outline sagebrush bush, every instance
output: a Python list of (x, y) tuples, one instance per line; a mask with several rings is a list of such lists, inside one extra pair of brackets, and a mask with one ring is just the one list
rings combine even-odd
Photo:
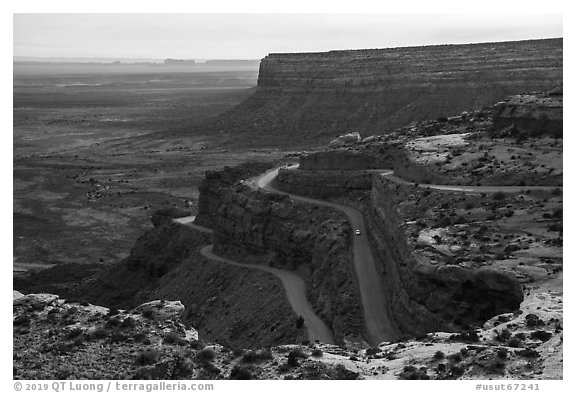
[(504, 200), (506, 198), (506, 194), (501, 191), (499, 191), (493, 194), (493, 199), (496, 200)]
[(258, 354), (254, 351), (247, 351), (242, 357), (242, 362), (247, 363), (252, 363), (257, 361), (258, 359)]
[(263, 349), (259, 351), (257, 355), (259, 360), (272, 360), (273, 358), (272, 352), (268, 349)]
[(247, 368), (236, 365), (231, 371), (229, 378), (229, 379), (234, 380), (249, 380), (254, 379), (251, 371)]
[(444, 352), (441, 351), (437, 351), (434, 355), (434, 359), (439, 360), (440, 360), (444, 359), (445, 355)]
[(167, 344), (180, 345), (185, 345), (188, 343), (187, 342), (178, 332), (174, 331), (169, 331), (164, 337), (163, 342)]
[(399, 375), (399, 379), (404, 380), (427, 380), (431, 378), (427, 375), (426, 368), (423, 367), (419, 369), (416, 369), (416, 367), (409, 365), (410, 366), (405, 366), (403, 370)]
[(135, 327), (136, 325), (136, 320), (131, 317), (127, 317), (121, 322), (120, 327), (124, 329), (130, 329)]
[(146, 350), (141, 352), (137, 355), (136, 362), (139, 365), (152, 365), (156, 363), (157, 363), (161, 356), (161, 354), (158, 350), (152, 349), (148, 349)]
[(212, 362), (215, 358), (216, 354), (212, 349), (208, 348), (205, 348), (201, 350), (196, 354), (195, 359), (201, 363), (208, 363)]

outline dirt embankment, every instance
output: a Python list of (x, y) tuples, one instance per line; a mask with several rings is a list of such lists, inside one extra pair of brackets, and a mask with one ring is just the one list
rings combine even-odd
[[(156, 299), (179, 300), (187, 307), (183, 320), (197, 329), (201, 337), (205, 339), (244, 348), (265, 346), (300, 342), (306, 339), (305, 329), (296, 325), (297, 317), (286, 300), (280, 281), (266, 273), (221, 264), (201, 256), (198, 249), (212, 241), (209, 235), (180, 224), (158, 225), (148, 231), (137, 241), (128, 258), (91, 277), (83, 276), (84, 282), (56, 287), (50, 284), (53, 277), (51, 268), (35, 274), (32, 278), (21, 278), (14, 287), (26, 293), (51, 291), (72, 300), (86, 301), (103, 306), (129, 309), (141, 303)], [(55, 267), (59, 272), (63, 267)]]

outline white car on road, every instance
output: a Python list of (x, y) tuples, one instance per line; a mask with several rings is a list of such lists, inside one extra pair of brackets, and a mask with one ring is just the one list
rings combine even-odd
[(359, 229), (357, 229), (356, 231), (355, 229), (355, 234), (358, 235), (362, 234), (361, 233)]

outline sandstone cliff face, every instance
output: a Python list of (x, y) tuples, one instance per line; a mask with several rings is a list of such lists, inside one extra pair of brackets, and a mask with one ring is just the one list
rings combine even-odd
[[(258, 87), (291, 89), (344, 87), (354, 89), (378, 90), (402, 87), (421, 87), (433, 84), (462, 87), (469, 83), (483, 80), (488, 74), (493, 84), (507, 85), (516, 80), (526, 80), (526, 69), (534, 69), (534, 75), (543, 78), (561, 78), (562, 46), (562, 39), (460, 45), (448, 45), (362, 50), (335, 51), (318, 53), (277, 53), (266, 56), (261, 62), (258, 83)], [(548, 70), (535, 70), (542, 66)], [(544, 53), (553, 59), (546, 57)]]
[(339, 171), (323, 171), (293, 170), (281, 169), (279, 172), (274, 184), (278, 189), (315, 198), (326, 198), (332, 196), (339, 196), (352, 191), (370, 190), (372, 186), (372, 174), (358, 171), (349, 171), (345, 170)]
[(270, 163), (255, 162), (243, 164), (235, 167), (226, 167), (222, 170), (216, 171), (207, 171), (199, 189), (198, 215), (194, 221), (199, 225), (212, 228), (222, 199), (224, 194), (228, 193), (228, 188), (243, 179), (251, 177), (264, 172), (274, 165)]
[(372, 177), (376, 172), (367, 172), (363, 170), (376, 169), (392, 169), (396, 175), (406, 180), (421, 183), (450, 184), (450, 181), (427, 167), (409, 159), (405, 151), (400, 147), (394, 144), (360, 146), (358, 150), (326, 150), (300, 156), (300, 165), (298, 170), (280, 169), (275, 182), (277, 188), (284, 191), (315, 198), (326, 198), (332, 196), (340, 196), (349, 192), (370, 190), (372, 186)]
[(250, 144), (275, 144), (303, 146), (328, 140), (351, 131), (358, 132), (363, 136), (389, 132), (415, 121), (458, 115), (463, 111), (490, 105), (511, 95), (532, 91), (548, 90), (562, 83), (562, 39), (525, 41), (467, 45), (455, 45), (314, 53), (295, 53), (271, 54), (261, 61), (257, 91), (237, 107), (218, 120), (215, 129), (230, 130), (229, 136), (240, 143), (249, 134)]
[(358, 152), (346, 149), (340, 149), (338, 150), (332, 150), (313, 153), (301, 156), (299, 169), (304, 170), (338, 170), (371, 169), (382, 168), (377, 165), (379, 164), (376, 156), (367, 152)]

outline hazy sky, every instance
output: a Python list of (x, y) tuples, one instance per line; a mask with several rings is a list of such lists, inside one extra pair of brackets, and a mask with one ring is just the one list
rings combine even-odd
[(142, 58), (239, 59), (259, 59), (272, 52), (304, 52), (343, 49), (377, 48), (434, 44), (484, 42), (557, 37), (562, 37), (562, 14), (485, 14), (472, 13), (468, 14), (14, 14), (13, 56)]

